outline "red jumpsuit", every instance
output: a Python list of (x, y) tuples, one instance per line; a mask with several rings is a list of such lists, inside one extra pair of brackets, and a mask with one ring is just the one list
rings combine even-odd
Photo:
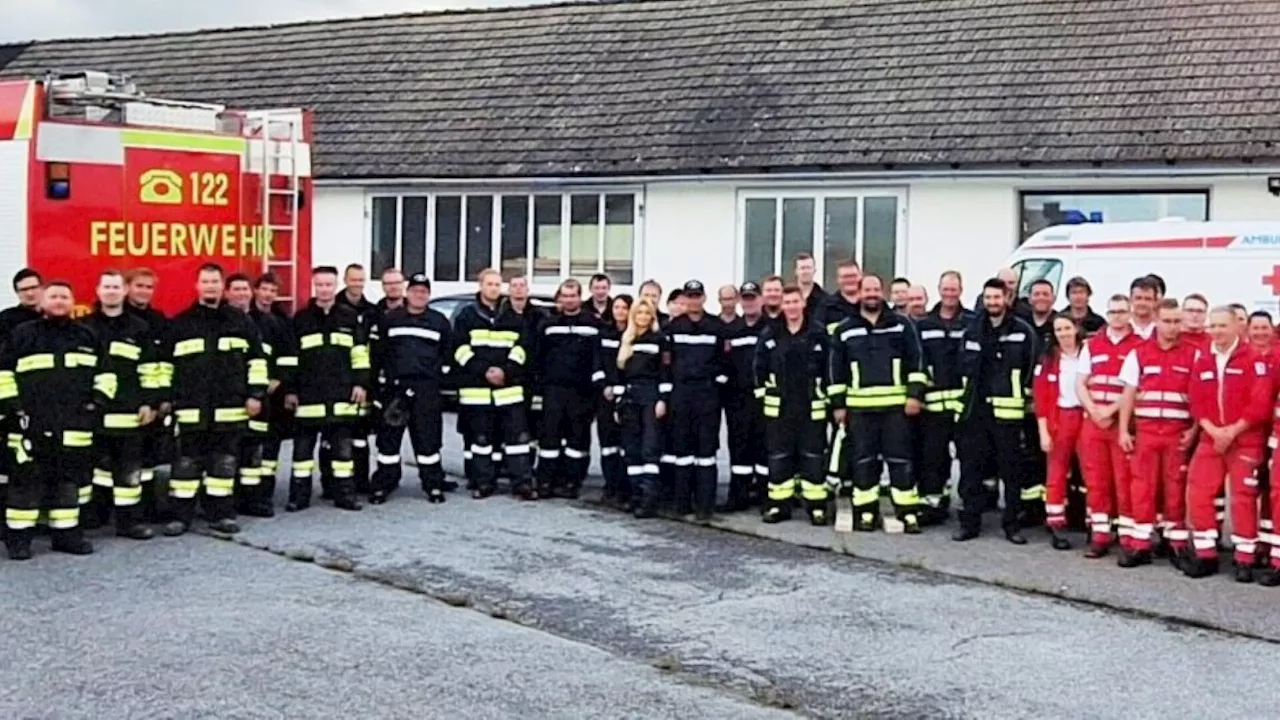
[[(1084, 418), (1080, 441), (1081, 468), (1086, 484), (1091, 532), (1090, 545), (1105, 547), (1110, 545), (1113, 518), (1119, 527), (1120, 543), (1127, 547), (1132, 533), (1132, 512), (1129, 500), (1130, 475), (1129, 462), (1118, 441), (1118, 412), (1108, 427), (1102, 429), (1088, 417)], [(1125, 357), (1143, 341), (1130, 331), (1117, 340), (1113, 340), (1112, 331), (1108, 329), (1090, 337), (1086, 344), (1088, 367), (1082, 367), (1080, 373), (1087, 376), (1087, 389), (1094, 403), (1102, 408), (1119, 403), (1124, 387), (1119, 375)]]
[[(1060, 352), (1054, 352), (1045, 356), (1036, 368), (1033, 386), (1034, 406), (1038, 418), (1045, 420), (1049, 435), (1052, 439), (1052, 447), (1047, 456), (1046, 491), (1046, 524), (1050, 529), (1061, 530), (1066, 528), (1067, 487), (1073, 457), (1079, 456), (1079, 441), (1084, 414), (1077, 400), (1067, 400), (1068, 407), (1063, 407), (1062, 383), (1075, 383), (1075, 372), (1069, 372), (1065, 378), (1062, 374), (1063, 364)], [(1074, 398), (1074, 391), (1068, 390), (1067, 397)]]
[(1192, 544), (1199, 559), (1216, 561), (1218, 529), (1214, 511), (1214, 499), (1222, 492), (1224, 477), (1230, 486), (1232, 537), (1237, 565), (1253, 565), (1258, 538), (1257, 487), (1256, 470), (1261, 460), (1264, 443), (1264, 424), (1272, 414), (1273, 396), (1267, 363), (1242, 341), (1237, 341), (1222, 371), (1218, 369), (1217, 354), (1212, 350), (1197, 357), (1190, 394), (1191, 412), (1196, 422), (1206, 421), (1222, 428), (1242, 420), (1249, 425), (1221, 454), (1215, 447), (1212, 437), (1202, 431), (1189, 467), (1188, 500)]
[(1187, 454), (1182, 444), (1183, 435), (1193, 426), (1189, 401), (1192, 373), (1200, 351), (1191, 343), (1180, 339), (1167, 349), (1161, 348), (1156, 338), (1142, 344), (1132, 352), (1133, 366), (1126, 364), (1122, 371), (1125, 382), (1137, 388), (1133, 412), (1136, 435), (1131, 467), (1131, 498), (1134, 522), (1131, 548), (1137, 551), (1151, 551), (1154, 525), (1162, 508), (1164, 520), (1164, 535), (1176, 551), (1185, 551), (1189, 538), (1186, 523), (1186, 488)]

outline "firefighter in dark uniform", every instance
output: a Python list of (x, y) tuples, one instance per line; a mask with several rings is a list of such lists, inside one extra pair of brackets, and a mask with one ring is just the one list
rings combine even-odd
[[(267, 398), (260, 412), (249, 419), (238, 450), (238, 475), (234, 493), (236, 512), (248, 514), (251, 502), (255, 508), (261, 505), (263, 446), (270, 428), (268, 421), (269, 413), (269, 398)], [(268, 393), (272, 387), (270, 381), (279, 376), (271, 371), (276, 365), (273, 355), (277, 348), (263, 338), (261, 328), (250, 313), (253, 303), (253, 290), (249, 276), (242, 273), (234, 273), (226, 277), (225, 303), (232, 308), (248, 315), (259, 335), (262, 351), (268, 363)]]
[(855, 530), (870, 531), (878, 527), (880, 494), (879, 471), (881, 459), (888, 465), (891, 497), (897, 516), (907, 533), (919, 533), (918, 496), (910, 463), (910, 426), (908, 417), (920, 414), (927, 377), (924, 373), (918, 332), (912, 320), (884, 307), (882, 279), (872, 274), (861, 278), (859, 313), (840, 323), (832, 337), (830, 397), (838, 423), (847, 424), (845, 457), (852, 497)]
[(769, 473), (763, 520), (768, 524), (790, 519), (792, 503), (798, 493), (814, 525), (826, 525), (830, 518), (830, 491), (824, 477), (823, 464), (827, 423), (827, 404), (825, 381), (829, 358), (830, 337), (818, 317), (806, 317), (804, 300), (799, 287), (785, 288), (782, 308), (783, 322), (769, 325), (755, 349), (754, 371), (757, 394), (762, 404), (767, 430), (767, 458)]
[(224, 533), (239, 532), (235, 519), (234, 492), (240, 442), (250, 418), (259, 414), (269, 381), (267, 360), (262, 353), (258, 331), (245, 314), (223, 303), (223, 270), (213, 263), (200, 267), (197, 280), (198, 302), (171, 320), (161, 352), (172, 370), (164, 374), (176, 424), (175, 457), (169, 491), (172, 517), (163, 530), (169, 537), (186, 533), (194, 519), (197, 499), (203, 486), (202, 505), (211, 530)]
[(728, 381), (722, 389), (722, 401), (724, 405), (730, 465), (730, 482), (727, 500), (721, 510), (727, 512), (739, 512), (759, 504), (769, 473), (764, 414), (756, 392), (756, 372), (754, 366), (759, 339), (770, 324), (763, 318), (759, 285), (754, 282), (747, 282), (737, 289), (743, 314), (725, 325), (725, 347), (730, 368)]
[(939, 289), (943, 298), (917, 325), (921, 341), (925, 368), (930, 380), (924, 396), (925, 406), (920, 420), (921, 466), (917, 470), (918, 491), (924, 506), (920, 514), (921, 525), (932, 525), (946, 522), (950, 508), (952, 463), (951, 446), (956, 439), (955, 414), (959, 410), (963, 386), (959, 365), (959, 355), (965, 331), (975, 315), (958, 301), (962, 290), (958, 273), (945, 273), (940, 280)]
[[(379, 320), (379, 306), (365, 298), (364, 291), (366, 280), (365, 269), (360, 264), (350, 264), (344, 270), (344, 289), (336, 298), (338, 304), (348, 306), (355, 310), (367, 336)], [(369, 490), (369, 481), (371, 470), (369, 439), (376, 429), (367, 407), (360, 408), (358, 419), (352, 425), (352, 453), (356, 490), (358, 494), (367, 494)], [(334, 500), (331, 461), (331, 447), (322, 440), (319, 455), (319, 469), (322, 500)]]
[[(530, 302), (528, 279), (522, 276), (513, 276), (508, 283), (508, 295), (503, 302), (503, 312), (517, 315), (522, 320), (522, 346), (529, 348), (539, 329), (549, 312)], [(540, 431), (543, 412), (543, 401), (538, 388), (530, 386), (525, 394), (525, 426), (531, 438), (534, 448)], [(499, 476), (511, 476), (505, 465), (502, 453), (495, 448), (493, 460), (498, 469)], [(463, 413), (458, 413), (459, 433), (464, 433), (464, 422)], [(464, 453), (464, 461), (470, 454)], [(449, 485), (457, 485), (450, 481)]]
[(480, 499), (490, 497), (497, 489), (497, 468), (493, 460), (494, 451), (499, 448), (505, 455), (514, 493), (525, 500), (538, 497), (531, 481), (530, 440), (525, 420), (525, 378), (528, 354), (524, 344), (524, 321), (501, 302), (501, 274), (496, 270), (488, 269), (481, 273), (475, 303), (464, 308), (456, 318), (454, 335), (456, 344), (452, 374), (457, 376), (460, 412), (465, 413), (467, 426), (464, 441), (472, 456), (469, 481), (474, 483), (473, 498)]
[(672, 453), (675, 457), (674, 498), (677, 514), (689, 514), (692, 490), (692, 509), (699, 520), (709, 520), (715, 507), (718, 473), (716, 457), (719, 445), (720, 411), (717, 388), (727, 383), (729, 368), (725, 347), (725, 327), (721, 319), (704, 313), (704, 287), (700, 281), (690, 280), (682, 289), (684, 312), (664, 328), (663, 361), (671, 391), (662, 397), (670, 408), (670, 426)]
[[(293, 355), (295, 343), (290, 319), (277, 311), (276, 298), (279, 284), (275, 275), (268, 273), (258, 277), (254, 284), (254, 298), (248, 312), (250, 319), (259, 331), (264, 355), (268, 358), (269, 384), (263, 410), (258, 417), (250, 419), (249, 428), (251, 433), (256, 433), (258, 460), (257, 487), (239, 497), (241, 514), (256, 517), (274, 517), (274, 499), (282, 441), (293, 434), (291, 419), (284, 406), (283, 378), (297, 367), (297, 357)], [(245, 462), (252, 462), (253, 457), (246, 457)]]
[(109, 270), (100, 276), (97, 291), (98, 301), (93, 312), (81, 321), (98, 339), (99, 370), (115, 377), (115, 389), (102, 408), (95, 439), (94, 496), (90, 512), (80, 520), (86, 528), (98, 527), (108, 520), (114, 508), (117, 535), (143, 540), (154, 536), (140, 512), (143, 488), (141, 482), (143, 429), (156, 420), (156, 410), (162, 402), (160, 368), (157, 358), (158, 351), (146, 321), (124, 311), (125, 289), (124, 277), (118, 272)]
[(115, 395), (116, 378), (99, 367), (98, 340), (90, 329), (70, 318), (74, 303), (68, 283), (52, 282), (45, 289), (42, 301), (44, 317), (24, 323), (11, 331), (0, 355), (0, 410), (13, 421), (7, 443), (14, 456), (6, 519), (6, 546), (10, 559), (23, 560), (31, 558), (31, 542), (43, 503), (47, 498), (48, 522), (54, 550), (77, 555), (91, 554), (92, 546), (85, 538), (79, 522), (81, 499), (92, 492), (93, 436), (98, 410)]
[(597, 398), (602, 396), (605, 374), (600, 368), (600, 324), (596, 317), (582, 308), (581, 285), (577, 280), (569, 279), (561, 283), (555, 295), (559, 309), (544, 321), (532, 345), (533, 353), (532, 372), (544, 400), (544, 412), (538, 442), (537, 489), (540, 496), (577, 498), (587, 474), (591, 447), (591, 425), (595, 415)]
[(362, 506), (357, 502), (352, 434), (371, 385), (371, 364), (367, 333), (359, 315), (353, 308), (336, 303), (338, 269), (321, 265), (311, 271), (312, 301), (294, 315), (292, 329), (295, 344), (289, 354), (297, 358), (297, 365), (283, 377), (286, 408), (293, 411), (295, 430), (293, 437), (292, 471), (286, 510), (293, 513), (310, 507), (317, 443), (324, 442), (329, 446), (333, 504), (340, 509), (358, 511)]
[[(12, 331), (19, 325), (27, 321), (40, 318), (41, 314), (39, 309), (43, 282), (39, 273), (30, 268), (23, 268), (13, 275), (12, 287), (19, 300), (19, 305), (0, 311), (0, 346), (7, 340)], [(10, 453), (0, 451), (0, 512), (4, 510), (8, 476), (12, 458)], [(4, 421), (0, 419), (0, 428), (5, 427)], [(0, 537), (4, 529), (0, 526)]]
[(617, 417), (618, 384), (616, 363), (621, 340), (626, 330), (633, 301), (632, 297), (626, 294), (619, 294), (611, 299), (611, 307), (602, 321), (599, 356), (598, 377), (604, 379), (605, 387), (597, 407), (596, 417), (597, 435), (600, 447), (601, 468), (605, 483), (603, 501), (629, 509), (633, 495), (633, 484), (627, 474), (627, 468), (622, 451), (622, 432)]
[(659, 464), (663, 451), (663, 434), (661, 424), (666, 412), (666, 404), (659, 399), (663, 374), (661, 348), (663, 340), (658, 324), (657, 309), (651, 300), (640, 297), (631, 308), (627, 330), (620, 337), (618, 351), (609, 376), (621, 431), (628, 479), (631, 486), (633, 514), (638, 518), (655, 518), (662, 495), (659, 474)]
[(400, 452), (404, 433), (407, 426), (423, 490), (430, 502), (439, 503), (445, 500), (444, 471), (441, 463), (442, 425), (441, 387), (453, 352), (452, 327), (443, 313), (429, 308), (431, 284), (425, 274), (415, 274), (409, 280), (405, 308), (390, 311), (380, 319), (372, 341), (373, 370), (379, 384), (377, 404), (383, 413), (376, 440), (377, 467), (371, 482), (370, 503), (382, 504), (399, 485), (402, 471)]
[[(143, 490), (139, 513), (146, 521), (154, 521), (160, 518), (159, 506), (162, 500), (156, 479), (156, 467), (171, 463), (174, 440), (173, 420), (167, 398), (157, 409), (157, 419), (142, 428), (141, 477)], [(159, 353), (167, 331), (168, 317), (151, 305), (156, 285), (155, 273), (147, 268), (134, 268), (125, 273), (127, 295), (125, 308), (128, 313), (144, 321), (155, 344), (158, 363), (164, 360)], [(167, 383), (169, 379), (162, 373), (155, 378), (160, 382)], [(162, 369), (169, 366), (161, 364)]]
[(1003, 483), (1004, 506), (1001, 521), (1007, 539), (1014, 544), (1027, 543), (1019, 527), (1024, 466), (1021, 443), (1028, 399), (1031, 395), (1034, 368), (1038, 355), (1034, 331), (1026, 321), (1014, 314), (1009, 302), (1009, 290), (1000, 278), (992, 278), (983, 285), (983, 308), (966, 329), (959, 364), (965, 390), (957, 418), (958, 432), (957, 447), (960, 463), (960, 526), (952, 536), (955, 541), (964, 541), (979, 537), (986, 492), (983, 482), (988, 457), (996, 462), (998, 479)]

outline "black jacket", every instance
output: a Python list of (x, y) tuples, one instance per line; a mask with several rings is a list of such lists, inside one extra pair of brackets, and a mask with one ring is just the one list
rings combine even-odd
[(63, 444), (75, 447), (90, 447), (101, 409), (113, 398), (116, 380), (108, 371), (103, 371), (99, 339), (88, 327), (69, 318), (53, 319), (43, 318), (22, 323), (11, 331), (0, 355), (0, 407), (7, 416), (22, 412), (29, 420), (28, 433), (72, 433), (61, 438)]
[(847, 300), (844, 296), (837, 292), (827, 296), (817, 315), (814, 316), (829, 334), (833, 332), (838, 324), (858, 311), (858, 304)]
[(374, 373), (378, 383), (390, 391), (403, 385), (425, 383), (439, 385), (449, 371), (454, 352), (453, 331), (447, 318), (440, 312), (429, 308), (423, 313), (412, 313), (404, 307), (388, 312), (382, 316), (371, 339)]
[(80, 321), (97, 337), (99, 345), (99, 372), (111, 374), (114, 378), (114, 391), (101, 408), (101, 431), (107, 434), (118, 434), (134, 432), (138, 429), (138, 411), (143, 405), (156, 409), (165, 398), (162, 390), (163, 378), (158, 347), (146, 321), (125, 311), (115, 317), (104, 314), (99, 307)]
[(759, 344), (755, 348), (755, 373), (756, 395), (762, 398), (764, 416), (770, 418), (783, 417), (824, 421), (826, 417), (825, 381), (829, 359), (831, 337), (824, 326), (815, 319), (807, 318), (798, 332), (792, 333), (784, 323), (772, 325), (761, 335)]
[(644, 404), (655, 402), (659, 399), (660, 392), (665, 394), (670, 392), (670, 386), (661, 387), (664, 374), (661, 350), (664, 339), (660, 331), (650, 330), (634, 338), (632, 345), (632, 353), (621, 369), (615, 369), (614, 392), (617, 401)]
[[(1080, 323), (1085, 335), (1091, 335), (1105, 328), (1106, 324), (1105, 318), (1095, 312), (1090, 307), (1086, 309), (1086, 314)], [(1069, 305), (1058, 311), (1060, 314), (1071, 315)], [(1041, 351), (1045, 350), (1042, 346)]]
[(290, 318), (277, 314), (273, 308), (267, 312), (262, 312), (255, 304), (248, 312), (248, 316), (258, 330), (263, 351), (269, 362), (269, 379), (282, 381), (297, 365), (297, 357), (290, 354), (295, 342), (292, 331), (292, 322)]
[(373, 388), (367, 333), (360, 316), (353, 307), (336, 303), (326, 311), (313, 300), (293, 317), (292, 332), (295, 344), (291, 354), (297, 358), (297, 366), (283, 380), (286, 393), (298, 396), (298, 404), (294, 418), (305, 424), (320, 422), (350, 422), (360, 415), (361, 408), (350, 402), (353, 387), (360, 387), (370, 392)]
[[(456, 372), (461, 404), (485, 404), (499, 400), (479, 390), (494, 390), (485, 376), (488, 369), (495, 366), (505, 374), (504, 389), (523, 388), (528, 361), (527, 340), (524, 317), (503, 303), (494, 308), (486, 306), (477, 293), (475, 301), (460, 311), (454, 324), (454, 335), (456, 344), (452, 374)], [(513, 392), (502, 395), (503, 403), (515, 403), (517, 395), (523, 401), (523, 392)], [(468, 394), (467, 390), (478, 391)]]
[(336, 303), (354, 309), (367, 333), (377, 324), (381, 311), (379, 305), (370, 301), (363, 295), (355, 302), (351, 301), (343, 289), (336, 297)]
[(756, 386), (756, 380), (754, 364), (757, 356), (756, 352), (759, 340), (770, 325), (762, 315), (749, 325), (744, 317), (738, 317), (724, 326), (724, 339), (729, 369), (726, 391), (752, 393)]
[(244, 406), (248, 398), (263, 400), (269, 380), (268, 365), (257, 328), (245, 313), (224, 303), (211, 307), (196, 303), (168, 322), (160, 350), (163, 364), (168, 368), (163, 386), (168, 391), (179, 426), (195, 430), (223, 429), (240, 430), (247, 424), (248, 416)]
[(663, 330), (664, 343), (662, 347), (663, 367), (666, 374), (662, 383), (667, 392), (663, 393), (664, 398), (677, 386), (723, 384), (727, 382), (729, 369), (725, 347), (725, 326), (718, 317), (704, 314), (697, 322), (685, 314), (671, 321)]
[(970, 418), (979, 406), (989, 407), (995, 420), (1020, 422), (1026, 418), (1026, 406), (1032, 396), (1033, 375), (1039, 352), (1034, 330), (1027, 321), (1010, 313), (1005, 315), (999, 326), (992, 326), (986, 311), (976, 313), (966, 329), (959, 359), (960, 372), (965, 383), (957, 418), (963, 420)]
[(924, 391), (925, 410), (943, 411), (943, 406), (930, 407), (944, 400), (957, 400), (959, 393), (941, 391), (954, 391), (964, 386), (960, 381), (960, 347), (964, 347), (964, 334), (974, 317), (973, 311), (961, 306), (959, 314), (949, 320), (942, 317), (942, 306), (941, 301), (914, 326), (920, 332), (920, 347), (924, 353), (924, 370), (929, 376), (929, 387)]
[(42, 317), (38, 309), (18, 305), (0, 311), (0, 341), (6, 339), (20, 325), (29, 321), (38, 319)]
[(864, 318), (860, 311), (841, 322), (833, 333), (830, 366), (829, 394), (833, 408), (847, 408), (854, 411), (879, 411), (902, 407), (908, 399), (923, 400), (926, 381), (919, 335), (915, 323), (905, 316), (883, 307), (874, 324)]
[(812, 318), (822, 311), (820, 310), (826, 303), (828, 295), (819, 284), (815, 283), (812, 288), (810, 294), (806, 299), (805, 304), (805, 317)]
[(614, 323), (610, 322), (601, 326), (597, 371), (603, 378), (604, 385), (616, 388), (618, 384), (618, 369), (616, 363), (623, 331), (618, 329)]
[(584, 392), (604, 385), (606, 375), (600, 367), (600, 350), (601, 324), (588, 309), (584, 308), (575, 314), (553, 313), (541, 325), (532, 343), (534, 358), (532, 366), (536, 387), (570, 387)]

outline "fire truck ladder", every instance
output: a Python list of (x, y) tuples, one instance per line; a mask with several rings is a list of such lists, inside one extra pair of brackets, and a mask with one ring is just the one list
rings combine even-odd
[[(264, 259), (264, 270), (275, 274), (283, 280), (278, 300), (293, 310), (300, 280), (298, 222), (300, 191), (298, 160), (303, 129), (301, 115), (295, 111), (268, 111), (247, 113), (251, 128), (256, 126), (258, 135), (249, 142), (249, 163), (251, 169), (260, 169), (262, 174), (261, 189), (261, 201), (263, 224), (272, 237), (273, 252)], [(287, 239), (288, 253), (282, 253), (279, 244), (281, 239)], [(276, 186), (272, 181), (277, 175), (284, 178), (283, 186)], [(283, 203), (273, 202), (273, 198), (283, 198)], [(258, 150), (255, 158), (255, 146)]]

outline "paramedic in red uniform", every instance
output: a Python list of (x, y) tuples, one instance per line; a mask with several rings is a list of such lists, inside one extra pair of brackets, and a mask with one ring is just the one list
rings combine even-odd
[[(1260, 523), (1259, 539), (1261, 544), (1259, 548), (1260, 554), (1266, 552), (1269, 556), (1264, 568), (1258, 575), (1258, 583), (1265, 586), (1280, 586), (1280, 533), (1276, 533), (1274, 526), (1274, 519), (1280, 516), (1280, 482), (1269, 484), (1266, 494), (1261, 495), (1260, 508), (1264, 518)], [(1271, 430), (1267, 445), (1271, 455), (1268, 465), (1270, 478), (1278, 477), (1280, 457), (1276, 450), (1280, 445), (1280, 396), (1275, 400), (1271, 420)], [(1273, 393), (1280, 389), (1280, 358), (1273, 353), (1270, 364), (1270, 373)]]
[[(1273, 369), (1277, 359), (1275, 337), (1275, 327), (1271, 315), (1266, 311), (1258, 310), (1248, 316), (1246, 335), (1250, 346), (1268, 365), (1268, 376), (1273, 376)], [(1272, 451), (1269, 447), (1263, 450), (1263, 457), (1257, 472), (1258, 479), (1257, 490), (1261, 501), (1259, 505), (1259, 534), (1261, 538), (1272, 537), (1274, 528), (1273, 518), (1268, 500), (1270, 493), (1270, 463)], [(1259, 567), (1266, 567), (1270, 552), (1270, 543), (1264, 542), (1258, 546)], [(1270, 417), (1263, 426), (1264, 437), (1270, 437), (1273, 421)]]
[(1071, 544), (1065, 535), (1067, 527), (1067, 487), (1073, 458), (1079, 456), (1079, 441), (1084, 418), (1076, 383), (1084, 341), (1082, 325), (1064, 312), (1053, 319), (1050, 344), (1040, 363), (1036, 366), (1033, 390), (1040, 448), (1047, 457), (1046, 488), (1046, 524), (1052, 536), (1052, 547), (1057, 550), (1070, 550)]
[(1203, 352), (1208, 352), (1212, 341), (1206, 329), (1207, 317), (1209, 302), (1202, 294), (1194, 293), (1184, 297), (1182, 308), (1182, 336)]
[(1214, 511), (1214, 500), (1222, 490), (1224, 477), (1230, 485), (1231, 509), (1236, 581), (1251, 582), (1258, 538), (1256, 470), (1261, 458), (1264, 442), (1262, 427), (1271, 415), (1274, 396), (1266, 362), (1240, 339), (1231, 308), (1219, 305), (1210, 313), (1210, 332), (1214, 340), (1209, 352), (1200, 354), (1194, 367), (1190, 396), (1191, 412), (1202, 433), (1189, 467), (1188, 498), (1193, 554), (1182, 562), (1183, 572), (1193, 579), (1215, 574), (1218, 568), (1217, 527)]
[(1156, 276), (1148, 275), (1133, 280), (1130, 287), (1130, 299), (1133, 331), (1143, 340), (1151, 338), (1154, 333), (1156, 322), (1156, 305), (1163, 294), (1162, 288), (1163, 282)]
[(1127, 545), (1133, 527), (1128, 497), (1130, 479), (1128, 459), (1118, 443), (1118, 414), (1123, 387), (1119, 374), (1124, 358), (1142, 341), (1132, 330), (1129, 298), (1118, 293), (1110, 298), (1107, 308), (1107, 328), (1090, 338), (1081, 354), (1076, 390), (1086, 413), (1080, 440), (1081, 464), (1086, 483), (1090, 526), (1090, 542), (1086, 557), (1097, 558), (1106, 554), (1111, 543), (1111, 526), (1114, 519), (1117, 523), (1122, 545)]
[[(1120, 377), (1125, 386), (1119, 422), (1119, 441), (1126, 453), (1131, 453), (1131, 498), (1134, 525), (1130, 546), (1123, 548), (1118, 565), (1128, 568), (1149, 564), (1152, 558), (1153, 538), (1158, 511), (1162, 509), (1165, 521), (1164, 538), (1172, 546), (1175, 566), (1185, 553), (1189, 536), (1185, 523), (1186, 453), (1197, 432), (1191, 418), (1188, 394), (1192, 380), (1192, 371), (1200, 350), (1181, 336), (1181, 312), (1176, 299), (1164, 299), (1158, 306), (1156, 335), (1129, 353), (1121, 368)], [(1131, 422), (1136, 426), (1136, 437), (1130, 433)], [(1158, 508), (1158, 498), (1162, 496), (1163, 508)]]

